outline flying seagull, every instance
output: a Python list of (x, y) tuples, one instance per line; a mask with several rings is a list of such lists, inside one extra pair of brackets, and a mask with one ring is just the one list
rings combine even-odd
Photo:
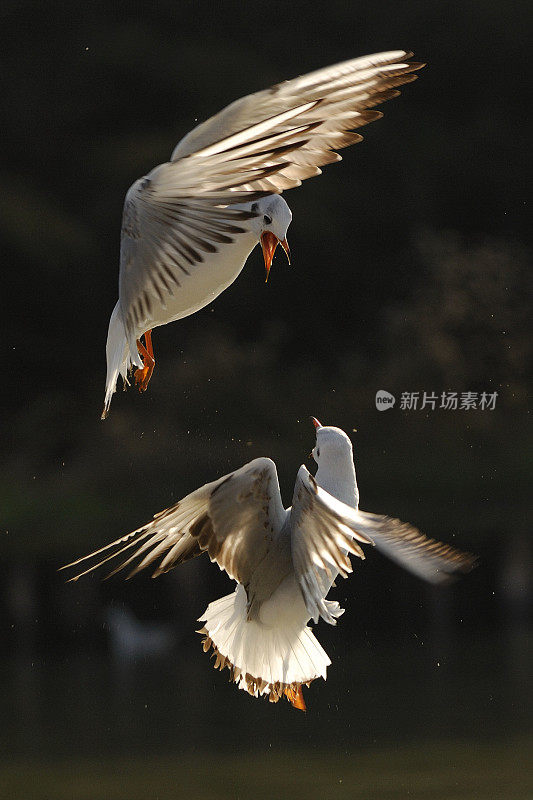
[(84, 562), (92, 564), (69, 580), (75, 581), (129, 550), (133, 554), (119, 561), (108, 577), (131, 566), (128, 578), (147, 567), (155, 565), (155, 577), (204, 552), (238, 584), (233, 593), (210, 603), (201, 619), (204, 651), (212, 647), (216, 655), (215, 668), (228, 667), (235, 683), (254, 697), (266, 696), (274, 703), (284, 694), (295, 707), (306, 710), (301, 686), (325, 675), (330, 660), (307, 624), (311, 618), (316, 624), (320, 617), (333, 626), (343, 611), (337, 601), (326, 598), (339, 572), (345, 578), (352, 570), (349, 554), (365, 559), (361, 545), (372, 545), (413, 573), (436, 585), (449, 581), (455, 573), (469, 571), (475, 563), (473, 557), (427, 537), (408, 524), (392, 518), (359, 510), (359, 499), (351, 441), (340, 428), (323, 426), (315, 418), (316, 442), (312, 454), (319, 467), (314, 478), (302, 464), (298, 472), (291, 507), (284, 509), (275, 464), (268, 458), (258, 458), (235, 471), (192, 492), (174, 506), (156, 515), (150, 523), (62, 569), (76, 567)]
[(236, 279), (253, 248), (260, 242), (263, 252), (267, 278), (278, 243), (290, 257), (286, 235), (292, 216), (280, 193), (321, 172), (320, 167), (342, 159), (336, 151), (363, 139), (355, 130), (383, 116), (374, 107), (399, 94), (397, 87), (414, 80), (423, 64), (412, 61), (412, 54), (401, 50), (379, 53), (330, 66), (239, 99), (188, 133), (174, 149), (170, 161), (158, 166), (131, 186), (125, 198), (122, 221), (119, 278), (119, 299), (111, 315), (106, 346), (107, 372), (103, 419), (107, 416), (119, 374), (127, 385), (128, 370), (135, 367), (134, 379), (140, 391), (146, 391), (155, 363), (151, 335), (152, 328), (189, 316), (210, 303)]

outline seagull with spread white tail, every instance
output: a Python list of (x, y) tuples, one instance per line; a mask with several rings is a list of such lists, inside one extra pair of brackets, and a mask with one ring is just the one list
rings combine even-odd
[(155, 364), (151, 335), (152, 328), (189, 316), (210, 303), (237, 278), (254, 246), (262, 244), (267, 278), (278, 243), (290, 257), (286, 235), (292, 216), (288, 205), (278, 194), (321, 172), (320, 167), (342, 159), (336, 151), (363, 139), (355, 130), (383, 116), (374, 107), (399, 94), (397, 87), (414, 80), (422, 64), (411, 60), (413, 54), (400, 50), (357, 58), (313, 72), (237, 100), (187, 134), (176, 146), (169, 162), (160, 165), (132, 185), (126, 195), (122, 221), (119, 278), (119, 299), (110, 318), (106, 348), (107, 372), (103, 419), (107, 416), (119, 374), (127, 385), (129, 369), (136, 367), (134, 377), (139, 390), (145, 392)]
[(330, 660), (306, 623), (321, 618), (333, 625), (343, 612), (337, 601), (326, 598), (338, 573), (345, 577), (352, 571), (349, 554), (365, 559), (361, 545), (371, 545), (421, 578), (438, 585), (449, 581), (454, 574), (471, 570), (475, 558), (427, 537), (408, 524), (392, 518), (359, 510), (359, 499), (351, 441), (340, 428), (323, 426), (315, 418), (316, 442), (312, 454), (319, 467), (314, 478), (302, 464), (298, 472), (291, 508), (283, 508), (275, 464), (269, 458), (257, 458), (239, 469), (192, 492), (174, 506), (156, 515), (150, 523), (62, 569), (88, 562), (90, 566), (69, 580), (75, 581), (129, 550), (133, 553), (117, 564), (108, 577), (130, 566), (129, 577), (156, 563), (155, 577), (204, 552), (238, 584), (233, 593), (210, 603), (201, 620), (204, 651), (212, 647), (216, 655), (215, 668), (228, 667), (236, 684), (253, 696), (266, 696), (274, 703), (284, 694), (295, 708), (306, 710), (301, 686), (325, 675)]

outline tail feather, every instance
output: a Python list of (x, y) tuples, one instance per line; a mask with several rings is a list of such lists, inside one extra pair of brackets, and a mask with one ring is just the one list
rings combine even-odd
[(222, 669), (227, 666), (239, 687), (254, 696), (266, 695), (274, 703), (284, 694), (296, 708), (304, 708), (300, 685), (308, 684), (317, 677), (326, 677), (327, 666), (331, 663), (327, 655), (318, 642), (310, 628), (293, 618), (280, 619), (275, 625), (266, 625), (258, 620), (247, 620), (246, 593), (243, 587), (239, 585), (234, 593), (210, 603), (201, 620), (205, 626), (198, 632), (205, 635), (204, 650), (212, 647), (216, 656), (215, 667)]
[(107, 371), (104, 406), (101, 417), (103, 419), (107, 418), (113, 394), (115, 393), (119, 374), (127, 384), (127, 374), (130, 367), (134, 365), (142, 368), (142, 362), (136, 348), (132, 350), (126, 332), (119, 303), (117, 302), (110, 318), (106, 347)]

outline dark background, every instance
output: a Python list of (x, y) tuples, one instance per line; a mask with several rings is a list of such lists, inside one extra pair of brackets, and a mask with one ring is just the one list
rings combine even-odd
[[(528, 170), (532, 129), (525, 100), (530, 68), (531, 4), (488, 2), (261, 2), (46, 3), (5, 1), (1, 8), (2, 60), (0, 233), (3, 265), (3, 358), (0, 607), (2, 707), (0, 796), (34, 798), (256, 797), (397, 798), (528, 798), (527, 748), (531, 743), (531, 655), (532, 549), (530, 535), (529, 321), (531, 235)], [(205, 558), (159, 579), (65, 582), (57, 566), (129, 531), (198, 486), (262, 454), (275, 459), (287, 505), (298, 467), (314, 444), (309, 414), (346, 429), (353, 438), (362, 508), (405, 518), (429, 534), (480, 554), (479, 569), (451, 589), (432, 590), (372, 553), (334, 593), (348, 611), (335, 630), (321, 623), (316, 632), (332, 659), (327, 684), (317, 680), (307, 692), (308, 714), (251, 700), (214, 671), (200, 649), (194, 622), (210, 601), (233, 587)], [(293, 265), (278, 254), (266, 287), (259, 249), (234, 285), (203, 312), (154, 332), (157, 366), (147, 394), (116, 394), (108, 421), (101, 422), (108, 317), (116, 301), (120, 218), (125, 191), (134, 180), (168, 158), (176, 142), (194, 125), (243, 94), (348, 57), (407, 47), (428, 64), (417, 82), (384, 107), (385, 118), (365, 129), (365, 142), (343, 152), (344, 162), (286, 195), (294, 216), (289, 232)], [(498, 392), (495, 410), (399, 410), (403, 392)], [(374, 400), (378, 388), (396, 394), (395, 409), (378, 413)]]

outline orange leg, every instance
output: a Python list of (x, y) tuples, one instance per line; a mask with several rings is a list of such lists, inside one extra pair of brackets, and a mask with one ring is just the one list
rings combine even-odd
[(284, 693), (292, 705), (299, 710), (306, 711), (306, 707), (302, 691), (301, 684), (294, 689), (290, 686), (284, 689)]
[(140, 392), (146, 391), (149, 382), (155, 365), (155, 361), (151, 337), (151, 329), (144, 333), (145, 344), (144, 346), (139, 338), (137, 341), (137, 346), (143, 360), (143, 369), (137, 368), (134, 374), (135, 382), (138, 387)]

